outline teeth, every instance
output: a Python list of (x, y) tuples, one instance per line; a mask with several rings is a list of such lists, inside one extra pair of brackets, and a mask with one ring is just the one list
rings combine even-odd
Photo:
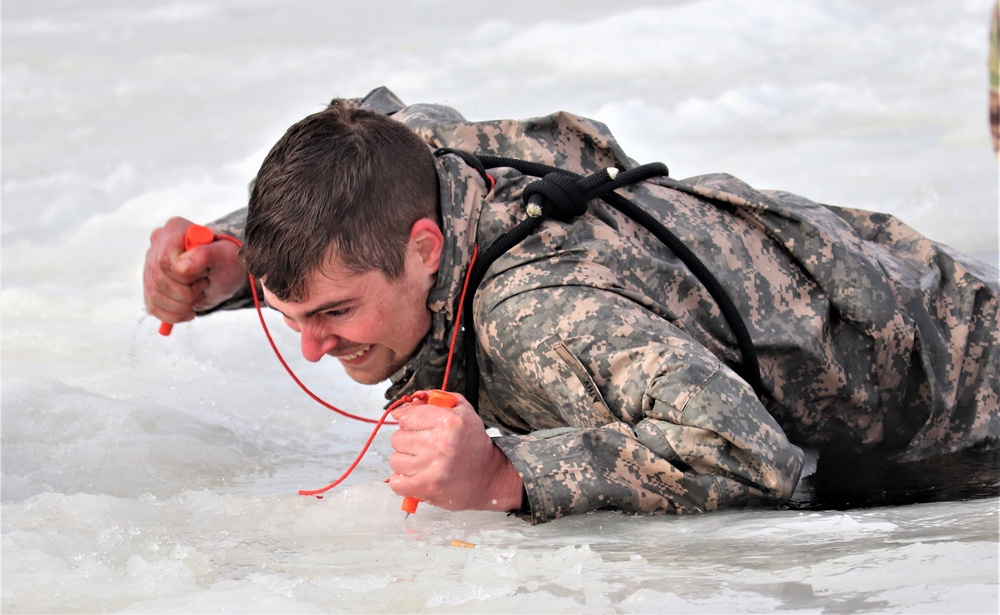
[(371, 346), (366, 346), (355, 353), (348, 355), (340, 356), (341, 360), (345, 360), (349, 361), (360, 357), (369, 350), (370, 350)]

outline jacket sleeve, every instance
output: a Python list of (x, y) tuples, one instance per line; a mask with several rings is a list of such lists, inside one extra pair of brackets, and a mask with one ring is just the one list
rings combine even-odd
[(634, 513), (686, 513), (780, 503), (791, 497), (802, 469), (803, 452), (792, 444), (746, 383), (676, 326), (617, 293), (580, 286), (541, 288), (517, 295), (494, 307), (477, 331), (487, 359), (483, 373), (492, 413), (516, 413), (515, 421), (531, 426), (531, 433), (494, 439), (522, 477), (533, 523), (606, 507)]

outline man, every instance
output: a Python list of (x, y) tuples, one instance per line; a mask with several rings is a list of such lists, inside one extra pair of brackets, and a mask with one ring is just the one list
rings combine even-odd
[[(752, 337), (760, 375), (759, 397), (745, 379), (749, 362), (719, 304), (692, 271), (643, 227), (600, 200), (589, 201), (586, 213), (572, 220), (549, 220), (493, 263), (475, 294), (473, 331), (480, 381), (475, 408), (463, 397), (455, 410), (413, 404), (396, 413), (401, 428), (392, 436), (391, 489), (445, 508), (517, 511), (536, 523), (604, 507), (642, 513), (684, 513), (782, 503), (792, 495), (804, 464), (801, 446), (820, 450), (820, 458), (913, 461), (990, 445), (1000, 436), (997, 272), (922, 237), (890, 216), (820, 205), (788, 193), (756, 191), (726, 174), (679, 181), (656, 179), (618, 190), (667, 225), (705, 264), (727, 290)], [(266, 299), (301, 336), (302, 353), (310, 362), (333, 355), (357, 382), (392, 380), (388, 398), (442, 386), (460, 291), (477, 245), (482, 251), (527, 217), (522, 197), (534, 180), (507, 166), (483, 174), (469, 158), (449, 152), (435, 157), (427, 145), (526, 159), (583, 174), (635, 168), (603, 125), (565, 113), (527, 121), (467, 122), (454, 110), (429, 104), (407, 107), (381, 88), (361, 100), (343, 100), (293, 126), (268, 154), (255, 183), (244, 225), (239, 211), (214, 227), (245, 239), (238, 259), (261, 281)], [(148, 311), (169, 323), (189, 320), (197, 311), (244, 306), (246, 293), (235, 251), (219, 242), (181, 254), (180, 238), (189, 221), (174, 219), (153, 235), (144, 278)], [(461, 391), (472, 362), (459, 355), (446, 388)], [(497, 426), (506, 434), (490, 440), (483, 425)]]

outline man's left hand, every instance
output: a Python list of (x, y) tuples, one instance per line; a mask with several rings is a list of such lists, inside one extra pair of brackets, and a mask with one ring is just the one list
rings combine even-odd
[(453, 409), (416, 402), (401, 407), (392, 413), (400, 427), (392, 436), (391, 443), (395, 451), (390, 457), (389, 464), (394, 473), (390, 478), (389, 485), (399, 495), (416, 498), (448, 510), (485, 510), (506, 511), (518, 509), (521, 503), (522, 482), (512, 464), (486, 433), (484, 424), (471, 405), (457, 393), (458, 403)]

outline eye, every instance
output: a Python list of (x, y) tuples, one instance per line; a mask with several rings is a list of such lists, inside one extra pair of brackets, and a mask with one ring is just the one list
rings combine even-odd
[(347, 308), (342, 308), (329, 310), (323, 313), (324, 316), (330, 318), (342, 318), (350, 314), (354, 309), (349, 307)]

